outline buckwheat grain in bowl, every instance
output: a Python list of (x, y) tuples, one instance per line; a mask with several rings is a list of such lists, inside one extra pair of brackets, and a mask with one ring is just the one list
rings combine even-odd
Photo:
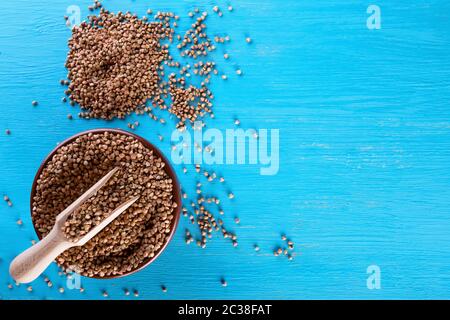
[(97, 235), (83, 246), (68, 249), (55, 260), (61, 268), (73, 270), (84, 276), (100, 278), (118, 277), (132, 273), (144, 267), (156, 258), (169, 242), (177, 225), (181, 203), (179, 186), (175, 175), (168, 162), (158, 150), (142, 138), (122, 130), (100, 129), (82, 133), (67, 140), (58, 146), (43, 163), (35, 178), (31, 197), (32, 219), (36, 232), (40, 238), (45, 237), (53, 227), (56, 216), (103, 176), (113, 168), (119, 168), (115, 175), (92, 197), (68, 217), (63, 229), (64, 233), (69, 240), (76, 241), (106, 217), (119, 205), (133, 197), (139, 195), (139, 199), (129, 208)]

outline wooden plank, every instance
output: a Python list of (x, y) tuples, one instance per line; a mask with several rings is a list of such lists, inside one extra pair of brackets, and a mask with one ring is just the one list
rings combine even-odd
[[(219, 238), (214, 238), (205, 250), (184, 244), (183, 233), (188, 221), (182, 220), (176, 236), (164, 254), (152, 265), (135, 275), (117, 280), (105, 281), (82, 278), (85, 294), (68, 289), (61, 295), (56, 288), (66, 283), (54, 267), (46, 274), (55, 285), (48, 289), (42, 279), (35, 282), (31, 293), (23, 286), (9, 290), (8, 264), (13, 257), (28, 246), (35, 235), (30, 221), (29, 196), (32, 180), (41, 161), (57, 142), (83, 130), (101, 127), (126, 127), (127, 121), (104, 121), (66, 120), (67, 113), (77, 114), (78, 110), (60, 102), (64, 92), (57, 81), (65, 76), (64, 62), (70, 33), (62, 18), (68, 6), (74, 2), (23, 0), (0, 3), (0, 161), (0, 193), (9, 195), (14, 204), (12, 209), (2, 202), (0, 210), (0, 296), (4, 299), (102, 299), (101, 290), (107, 289), (111, 298), (124, 298), (122, 288), (139, 289), (140, 298), (164, 299), (203, 298), (370, 298), (449, 298), (450, 224), (449, 218), (450, 101), (450, 26), (448, 1), (376, 1), (381, 9), (382, 22), (380, 31), (366, 29), (368, 2), (347, 0), (305, 1), (246, 0), (232, 1), (234, 11), (221, 18), (211, 15), (209, 25), (211, 33), (228, 33), (232, 39), (226, 50), (232, 55), (229, 62), (222, 61), (220, 49), (216, 57), (221, 69), (229, 75), (228, 81), (216, 80), (212, 87), (216, 97), (215, 118), (208, 126), (223, 130), (233, 127), (234, 118), (239, 117), (243, 128), (280, 129), (280, 170), (276, 176), (260, 176), (258, 166), (217, 166), (216, 170), (224, 175), (236, 198), (231, 202), (224, 200), (225, 220), (239, 235), (238, 249)], [(196, 5), (211, 12), (212, 1), (166, 1), (151, 6), (155, 10), (173, 10), (182, 16), (181, 29), (190, 24), (186, 14)], [(169, 135), (173, 124), (164, 126), (140, 117), (141, 126), (136, 131), (170, 155), (169, 140), (159, 142), (157, 134)], [(294, 240), (298, 254), (293, 262), (272, 256), (272, 249), (281, 243), (280, 235), (283, 231)], [(148, 4), (137, 1), (104, 1), (112, 11), (129, 10), (144, 16)], [(368, 290), (366, 268), (375, 264), (381, 268), (381, 290)], [(181, 167), (176, 167), (185, 190), (193, 190), (194, 175), (182, 175)], [(86, 15), (89, 1), (75, 1)], [(245, 74), (240, 78), (233, 73), (238, 66)], [(228, 285), (225, 289), (219, 284), (222, 276), (227, 279)], [(234, 215), (240, 216), (241, 225), (233, 225)], [(262, 248), (258, 254), (252, 249), (255, 242)], [(169, 289), (165, 295), (159, 288), (162, 283)], [(244, 40), (249, 35), (254, 41), (249, 46)], [(31, 100), (39, 100), (39, 106), (31, 107)], [(20, 218), (25, 222), (21, 228), (15, 222)], [(8, 127), (12, 135), (2, 133)], [(226, 189), (219, 192), (225, 198)]]

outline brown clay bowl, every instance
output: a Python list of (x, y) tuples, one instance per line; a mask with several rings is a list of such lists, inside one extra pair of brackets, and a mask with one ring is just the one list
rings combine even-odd
[[(173, 193), (175, 200), (177, 203), (177, 207), (174, 212), (174, 219), (172, 220), (171, 231), (166, 242), (158, 251), (155, 255), (144, 262), (137, 268), (121, 275), (109, 276), (102, 277), (96, 276), (91, 278), (106, 279), (118, 278), (133, 274), (141, 270), (157, 259), (157, 258), (167, 246), (172, 239), (179, 221), (181, 208), (181, 195), (180, 186), (176, 175), (168, 160), (159, 149), (143, 138), (137, 135), (121, 129), (112, 129), (106, 128), (104, 129), (98, 129), (88, 130), (77, 134), (67, 139), (61, 143), (53, 150), (48, 155), (41, 164), (35, 176), (32, 186), (30, 202), (30, 209), (32, 213), (33, 199), (36, 193), (36, 189), (37, 181), (43, 170), (59, 148), (72, 142), (80, 136), (90, 133), (101, 133), (108, 132), (122, 134), (136, 138), (146, 147), (151, 150), (165, 162), (165, 170), (173, 182)], [(40, 241), (43, 238), (41, 233), (36, 229), (34, 220), (33, 223), (34, 229)]]

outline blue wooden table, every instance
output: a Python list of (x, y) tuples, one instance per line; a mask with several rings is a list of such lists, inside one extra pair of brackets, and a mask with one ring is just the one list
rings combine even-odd
[[(11, 198), (13, 206), (0, 202), (0, 296), (4, 299), (103, 299), (102, 290), (107, 290), (111, 299), (271, 298), (275, 299), (364, 298), (450, 298), (450, 168), (450, 35), (449, 2), (442, 0), (405, 1), (303, 0), (178, 1), (172, 0), (154, 2), (109, 0), (104, 3), (109, 10), (133, 11), (143, 16), (149, 6), (155, 11), (174, 11), (181, 16), (181, 29), (190, 24), (187, 13), (196, 6), (212, 13), (212, 7), (217, 4), (223, 8), (224, 17), (211, 14), (209, 22), (211, 33), (229, 34), (232, 40), (226, 47), (231, 56), (230, 61), (223, 61), (220, 50), (215, 57), (222, 71), (230, 74), (227, 81), (215, 80), (213, 86), (216, 119), (208, 121), (208, 125), (223, 130), (234, 127), (233, 120), (238, 117), (243, 128), (280, 129), (280, 167), (277, 175), (263, 177), (255, 165), (219, 165), (214, 168), (226, 177), (227, 186), (236, 196), (233, 201), (224, 201), (225, 221), (240, 236), (237, 249), (217, 235), (205, 249), (184, 243), (184, 229), (190, 223), (183, 217), (174, 239), (156, 262), (137, 274), (116, 280), (81, 279), (85, 293), (67, 289), (61, 294), (58, 287), (67, 285), (54, 264), (46, 273), (55, 286), (48, 288), (42, 277), (32, 283), (33, 291), (29, 292), (26, 285), (7, 287), (12, 282), (8, 273), (9, 261), (36, 238), (30, 219), (29, 199), (32, 180), (41, 161), (58, 142), (83, 130), (102, 127), (126, 128), (129, 121), (137, 119), (142, 123), (135, 132), (154, 143), (168, 156), (171, 150), (169, 140), (159, 141), (158, 134), (170, 135), (175, 120), (164, 126), (146, 118), (133, 116), (125, 121), (67, 120), (67, 113), (77, 114), (78, 110), (62, 103), (63, 89), (58, 82), (67, 75), (64, 66), (70, 32), (63, 20), (68, 5), (78, 5), (84, 18), (88, 13), (86, 0), (19, 0), (0, 2), (0, 193)], [(294, 261), (272, 256), (273, 248), (281, 244), (280, 233), (285, 233), (296, 243)], [(181, 166), (175, 166), (182, 185), (193, 185), (195, 175), (183, 175)], [(378, 14), (372, 5), (380, 10), (381, 25), (372, 24), (371, 15)], [(123, 295), (123, 288), (139, 290), (139, 297)], [(218, 188), (219, 195), (225, 199), (227, 190)], [(233, 71), (238, 67), (244, 71), (240, 78)], [(220, 286), (221, 276), (227, 280), (228, 287)], [(236, 215), (242, 220), (238, 226), (232, 222)], [(235, 9), (230, 13), (225, 8), (230, 2)], [(248, 35), (254, 40), (250, 45), (244, 40)], [(159, 288), (163, 284), (169, 289), (165, 294)], [(258, 253), (252, 247), (257, 243), (261, 249)], [(31, 104), (32, 99), (40, 102), (35, 108)]]

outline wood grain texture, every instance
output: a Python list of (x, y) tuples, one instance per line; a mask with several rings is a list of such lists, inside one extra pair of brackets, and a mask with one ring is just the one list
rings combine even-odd
[[(239, 235), (238, 249), (217, 237), (204, 250), (184, 244), (183, 235), (189, 221), (182, 220), (173, 241), (157, 261), (134, 276), (108, 281), (82, 278), (85, 294), (70, 289), (61, 294), (55, 289), (66, 284), (54, 265), (46, 274), (55, 285), (49, 289), (42, 279), (35, 280), (31, 294), (24, 286), (9, 288), (8, 263), (35, 238), (29, 211), (29, 196), (32, 180), (41, 161), (57, 142), (83, 130), (101, 127), (126, 127), (126, 121), (103, 122), (65, 119), (69, 112), (75, 115), (79, 111), (59, 102), (64, 92), (57, 82), (66, 75), (64, 64), (70, 32), (62, 19), (68, 5), (79, 4), (86, 16), (88, 1), (1, 1), (0, 8), (0, 106), (0, 192), (9, 195), (14, 204), (12, 208), (3, 203), (0, 207), (0, 295), (4, 299), (102, 299), (101, 290), (107, 289), (111, 298), (125, 298), (122, 288), (138, 289), (142, 299), (257, 298), (292, 299), (353, 298), (450, 298), (450, 222), (449, 218), (450, 175), (450, 36), (449, 1), (425, 0), (415, 4), (405, 0), (372, 2), (348, 0), (302, 1), (249, 0), (231, 1), (235, 9), (233, 13), (224, 12), (224, 18), (211, 15), (209, 25), (211, 33), (228, 33), (232, 39), (225, 49), (232, 55), (229, 62), (222, 61), (220, 49), (216, 57), (221, 70), (229, 74), (229, 81), (215, 81), (212, 88), (216, 96), (215, 119), (209, 125), (220, 129), (233, 128), (233, 118), (238, 116), (244, 128), (280, 128), (280, 172), (274, 176), (261, 176), (257, 166), (217, 166), (216, 171), (223, 174), (237, 199), (224, 202), (225, 220)], [(155, 10), (174, 10), (182, 16), (181, 29), (190, 23), (185, 14), (195, 6), (210, 10), (217, 3), (224, 8), (226, 1), (183, 1), (167, 0), (150, 5)], [(169, 135), (171, 128), (140, 117), (141, 125), (136, 132), (157, 145), (167, 154), (171, 153), (168, 139), (160, 143), (156, 134)], [(271, 251), (278, 243), (282, 231), (295, 241), (298, 255), (292, 263), (273, 257)], [(140, 1), (104, 1), (111, 11), (128, 10), (144, 15), (148, 5)], [(382, 13), (382, 30), (366, 29), (367, 7), (373, 3), (379, 5)], [(381, 268), (381, 290), (368, 290), (366, 268), (373, 263)], [(180, 167), (175, 167), (185, 190), (193, 190), (195, 175), (183, 175)], [(240, 78), (234, 75), (234, 69), (239, 66), (245, 74)], [(221, 276), (227, 278), (228, 288), (220, 287)], [(235, 214), (240, 217), (241, 225), (232, 225)], [(258, 254), (251, 248), (257, 242), (262, 250)], [(244, 41), (248, 34), (254, 40), (250, 46)], [(21, 228), (15, 223), (19, 217), (25, 222)], [(217, 188), (219, 196), (225, 197), (226, 190)], [(160, 292), (161, 283), (169, 289), (167, 293)], [(12, 131), (10, 137), (2, 133), (7, 127)], [(39, 100), (39, 106), (31, 107), (31, 100)]]

